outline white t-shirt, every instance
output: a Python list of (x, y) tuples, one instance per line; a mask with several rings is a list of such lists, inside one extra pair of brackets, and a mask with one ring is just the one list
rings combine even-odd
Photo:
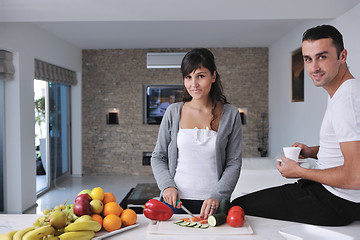
[[(320, 148), (317, 156), (318, 160), (315, 168), (320, 169), (325, 169), (343, 165), (344, 163), (344, 159), (340, 147), (340, 142), (360, 141), (360, 80), (351, 79), (346, 81), (338, 88), (333, 97), (328, 99), (328, 103), (320, 131)], [(326, 189), (335, 195), (353, 202), (360, 203), (360, 190), (346, 189), (339, 188), (323, 185)]]
[(193, 128), (195, 129), (179, 129), (177, 138), (178, 150), (178, 160), (174, 178), (180, 198), (184, 199), (199, 200), (204, 200), (210, 197), (210, 192), (211, 186), (215, 186), (218, 181), (215, 148), (217, 132), (213, 130)]

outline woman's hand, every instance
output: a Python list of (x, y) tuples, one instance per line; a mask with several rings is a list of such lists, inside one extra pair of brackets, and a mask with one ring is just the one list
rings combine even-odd
[(177, 207), (176, 203), (179, 198), (177, 189), (173, 187), (168, 187), (170, 188), (166, 188), (163, 192), (163, 197), (164, 201), (170, 205), (171, 205), (175, 208)]
[(219, 201), (215, 199), (210, 198), (208, 199), (207, 199), (203, 202), (200, 214), (200, 218), (206, 219), (211, 215), (215, 214), (219, 206)]

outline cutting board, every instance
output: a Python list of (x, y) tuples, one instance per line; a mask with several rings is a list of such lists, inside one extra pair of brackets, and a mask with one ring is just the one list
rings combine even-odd
[(245, 221), (243, 226), (234, 228), (225, 223), (219, 226), (206, 228), (207, 229), (203, 229), (188, 227), (183, 227), (173, 223), (181, 218), (179, 217), (176, 218), (172, 217), (171, 220), (165, 221), (157, 221), (156, 224), (150, 222), (147, 228), (147, 232), (150, 234), (174, 235), (191, 235), (195, 234), (208, 235), (238, 235), (253, 234), (253, 231), (251, 227), (245, 217)]

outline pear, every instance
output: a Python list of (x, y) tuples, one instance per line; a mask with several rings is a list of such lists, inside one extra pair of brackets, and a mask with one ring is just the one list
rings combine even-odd
[(77, 194), (80, 195), (85, 193), (89, 194), (90, 197), (91, 190), (89, 189), (85, 189), (81, 191)]
[(57, 210), (54, 210), (50, 215), (48, 220), (51, 226), (52, 226), (57, 229), (59, 229), (65, 227), (67, 221), (67, 217), (65, 213), (61, 211)]

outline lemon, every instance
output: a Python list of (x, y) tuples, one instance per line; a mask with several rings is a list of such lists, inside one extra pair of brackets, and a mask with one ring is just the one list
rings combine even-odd
[(92, 189), (90, 195), (93, 200), (96, 199), (100, 200), (101, 202), (104, 198), (104, 190), (100, 187), (96, 187)]

